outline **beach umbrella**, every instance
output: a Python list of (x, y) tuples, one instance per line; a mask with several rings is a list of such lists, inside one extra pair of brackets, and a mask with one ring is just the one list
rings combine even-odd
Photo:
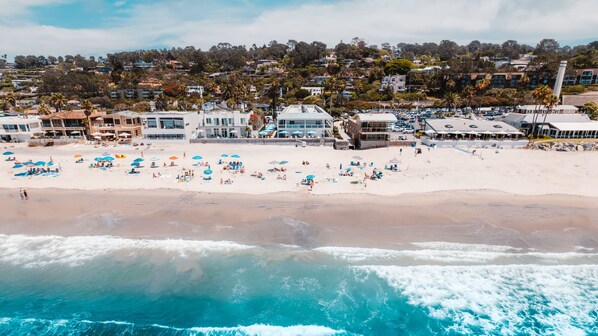
[(102, 135), (107, 136), (115, 136), (115, 134), (113, 133), (107, 132), (109, 133), (105, 133)]
[(98, 136), (98, 137), (102, 135), (102, 133), (98, 132), (93, 132), (95, 133), (90, 134), (95, 137)]
[(119, 136), (122, 137), (126, 137), (130, 136), (130, 133), (126, 132), (119, 133)]
[(15, 152), (7, 151), (2, 154), (6, 156), (9, 155), (13, 155), (14, 153)]
[(142, 158), (137, 158), (133, 160), (135, 161), (133, 162), (141, 162), (145, 160)]
[(103, 159), (103, 157), (97, 157), (93, 159), (96, 161), (102, 161)]
[(15, 164), (12, 168), (14, 169), (21, 168), (24, 166), (21, 164)]
[(159, 158), (155, 157), (153, 157), (149, 160), (152, 161), (159, 161)]
[(301, 135), (304, 133), (300, 131), (295, 131), (290, 134), (295, 135)]
[(169, 157), (169, 160), (178, 160), (178, 157), (176, 156), (173, 156)]
[(37, 161), (39, 162), (35, 162), (35, 166), (44, 166), (47, 164), (43, 161)]
[(308, 175), (307, 174), (306, 179), (311, 180), (315, 179), (315, 175)]
[(140, 165), (140, 163), (138, 162), (134, 162), (129, 166), (135, 167), (139, 167)]
[(277, 133), (281, 134), (288, 134), (289, 132), (285, 130), (283, 130)]
[(353, 156), (352, 158), (356, 160), (362, 160), (364, 159), (360, 156)]
[(396, 158), (393, 159), (388, 162), (393, 163), (399, 163), (399, 160)]
[(272, 161), (268, 163), (274, 165), (276, 165), (280, 163), (277, 161)]
[(222, 154), (221, 157), (224, 158), (229, 156), (226, 154)]
[(114, 158), (109, 156), (101, 158), (105, 161), (114, 161)]
[(231, 155), (232, 158), (240, 158), (240, 155), (236, 154)]
[(280, 164), (283, 165), (288, 163), (288, 161), (282, 160), (284, 161), (280, 161)]
[(314, 135), (318, 133), (314, 131), (313, 131), (308, 131), (307, 134), (312, 135)]
[(198, 155), (194, 156), (191, 158), (194, 160), (199, 160), (203, 159), (203, 157)]
[(46, 165), (51, 166), (55, 165), (54, 164), (54, 162), (50, 162)]
[(73, 156), (76, 158), (79, 158), (83, 156), (81, 154), (77, 154)]
[(101, 139), (101, 136), (94, 136), (94, 139), (99, 140)]
[(212, 170), (208, 169), (206, 170), (204, 170), (204, 174), (208, 175), (212, 174)]
[(73, 135), (77, 135), (81, 133), (80, 131), (71, 131), (70, 133)]

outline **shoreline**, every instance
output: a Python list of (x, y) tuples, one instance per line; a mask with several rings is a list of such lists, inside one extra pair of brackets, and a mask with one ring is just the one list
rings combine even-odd
[(361, 194), (325, 195), (278, 193), (255, 195), (192, 192), (177, 190), (145, 190), (141, 195), (131, 190), (81, 191), (49, 188), (30, 190), (30, 201), (20, 201), (17, 189), (1, 188), (0, 197), (5, 200), (0, 205), (0, 235), (114, 236), (130, 238), (175, 239), (226, 241), (262, 246), (275, 245), (293, 245), (309, 248), (336, 246), (395, 249), (413, 242), (441, 242), (473, 244), (503, 245), (540, 251), (570, 252), (577, 248), (598, 249), (598, 203), (596, 198), (565, 195), (523, 196), (494, 191), (450, 191), (391, 196)]

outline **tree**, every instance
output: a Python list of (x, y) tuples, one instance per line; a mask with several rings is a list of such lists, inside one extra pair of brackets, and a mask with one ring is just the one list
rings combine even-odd
[(395, 59), (386, 63), (384, 67), (384, 71), (386, 75), (405, 75), (411, 71), (415, 66), (412, 62), (406, 59)]
[(560, 49), (560, 45), (559, 44), (556, 40), (552, 39), (544, 39), (539, 42), (534, 51), (534, 54), (539, 55), (556, 54), (558, 53)]
[(17, 97), (14, 93), (10, 92), (4, 98), (5, 101), (9, 106), (10, 107), (16, 108), (16, 105)]
[(280, 94), (280, 90), (281, 88), (280, 83), (278, 79), (274, 78), (269, 86), (266, 91), (266, 96), (273, 100), (271, 104), (273, 120), (276, 120), (277, 116), (276, 113), (277, 103), (277, 99)]
[(443, 104), (448, 107), (454, 112), (455, 109), (459, 102), (460, 98), (458, 94), (453, 92), (449, 92), (444, 96), (443, 100)]
[(591, 119), (597, 120), (598, 118), (598, 104), (595, 102), (588, 102), (581, 108), (582, 112), (583, 112), (589, 115)]
[(482, 97), (483, 95), (490, 85), (490, 81), (489, 81), (486, 79), (482, 79), (475, 84), (475, 88), (478, 93), (478, 97), (479, 99), (478, 104), (478, 108), (482, 107), (481, 106)]
[(38, 114), (43, 116), (44, 115), (50, 115), (51, 113), (50, 107), (44, 102), (42, 102), (39, 107), (38, 110)]
[(87, 128), (88, 130), (88, 134), (92, 134), (91, 126), (91, 122), (90, 117), (92, 113), (93, 109), (93, 105), (88, 99), (84, 99), (81, 103), (81, 107), (86, 117)]
[(538, 115), (537, 110), (540, 105), (544, 105), (545, 101), (546, 103), (549, 95), (552, 95), (552, 91), (547, 85), (541, 85), (532, 91), (532, 96), (537, 106), (536, 106), (534, 114), (532, 121), (531, 136), (533, 138), (536, 131), (536, 123), (538, 119)]
[(468, 85), (464, 87), (461, 93), (461, 96), (466, 103), (467, 103), (468, 107), (471, 107), (472, 102), (476, 92), (473, 86)]
[(552, 112), (553, 108), (558, 104), (559, 100), (559, 98), (551, 93), (550, 93), (544, 97), (543, 103), (546, 108), (544, 112), (543, 125), (545, 124), (547, 116), (549, 112)]
[(51, 95), (50, 100), (50, 105), (56, 109), (56, 112), (60, 112), (62, 108), (67, 103), (67, 99), (63, 94), (59, 93), (55, 93)]
[(168, 107), (168, 101), (165, 95), (161, 94), (156, 98), (155, 105), (156, 109), (160, 111), (165, 111)]

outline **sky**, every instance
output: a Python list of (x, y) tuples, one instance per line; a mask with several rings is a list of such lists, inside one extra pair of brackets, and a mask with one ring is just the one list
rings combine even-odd
[(341, 41), (349, 42), (353, 37), (363, 38), (370, 44), (409, 42), (438, 42), (446, 38), (465, 45), (473, 40), (499, 43), (510, 39), (533, 45), (543, 38), (552, 38), (569, 45), (583, 44), (598, 39), (598, 0), (301, 0), (51, 0), (0, 0), (0, 55), (7, 54), (10, 60), (16, 55), (104, 55), (110, 52), (154, 48), (195, 46), (204, 50), (219, 42), (250, 46), (255, 43), (259, 46), (273, 40), (284, 43), (291, 39), (307, 41), (322, 41), (332, 46)]

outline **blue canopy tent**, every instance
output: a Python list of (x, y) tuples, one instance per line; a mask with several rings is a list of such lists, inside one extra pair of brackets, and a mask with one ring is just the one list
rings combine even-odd
[(6, 156), (8, 155), (12, 155), (15, 153), (11, 151), (7, 151), (2, 154)]
[(204, 170), (204, 174), (209, 175), (213, 174), (212, 173), (212, 170), (206, 169), (208, 170)]
[(202, 156), (196, 155), (197, 156), (193, 156), (192, 159), (195, 160), (202, 160), (203, 158)]

